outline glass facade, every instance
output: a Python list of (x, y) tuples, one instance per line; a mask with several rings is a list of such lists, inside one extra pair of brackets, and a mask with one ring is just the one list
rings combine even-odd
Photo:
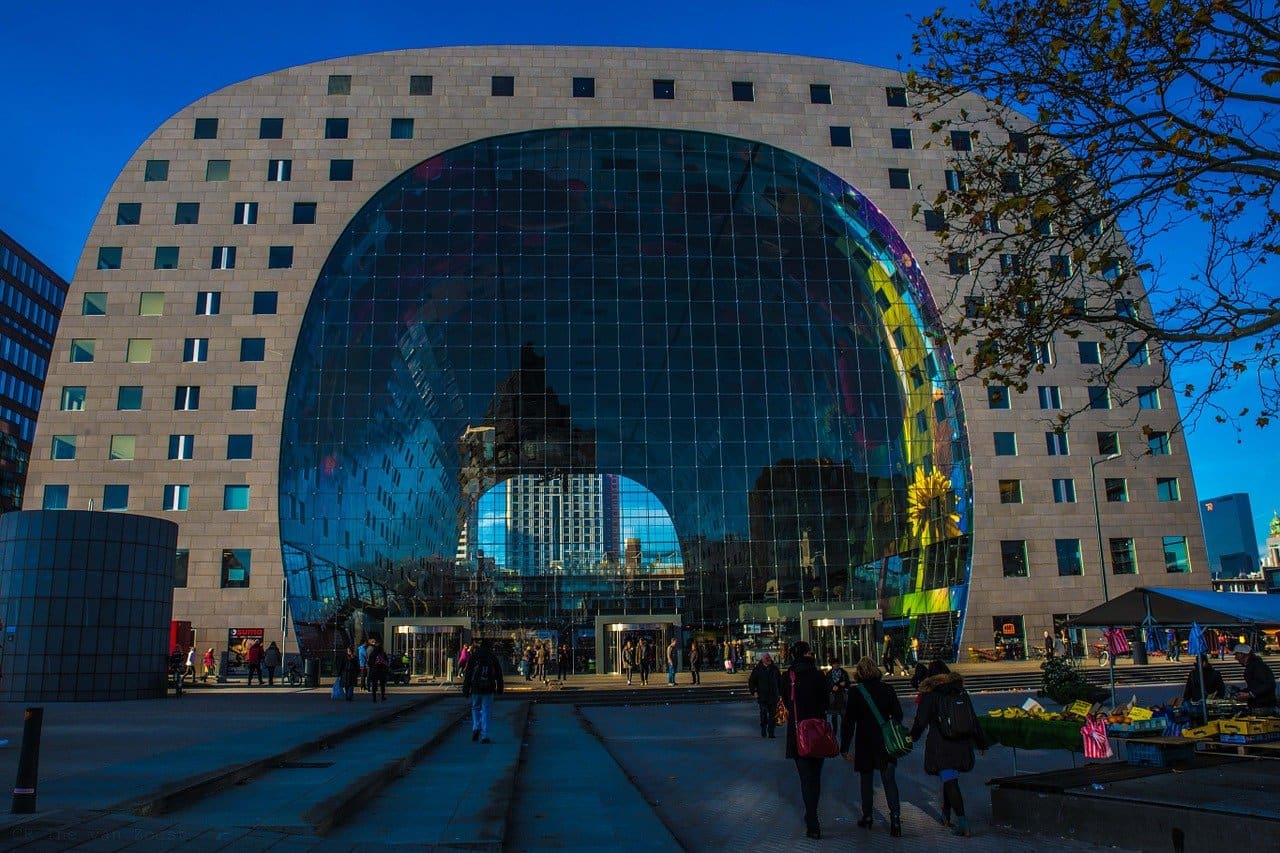
[(811, 163), (765, 144), (705, 133), (636, 129), (574, 129), (523, 133), (475, 142), (415, 165), (380, 191), (350, 223), (324, 265), (302, 324), (285, 402), (279, 481), (282, 547), (289, 599), (301, 644), (324, 647), (352, 614), (468, 615), (495, 629), (584, 626), (599, 614), (679, 612), (694, 627), (738, 633), (747, 622), (785, 633), (803, 611), (882, 606), (886, 618), (940, 643), (958, 643), (970, 557), (970, 497), (968, 447), (951, 360), (928, 289), (908, 248), (876, 207), (843, 180)]

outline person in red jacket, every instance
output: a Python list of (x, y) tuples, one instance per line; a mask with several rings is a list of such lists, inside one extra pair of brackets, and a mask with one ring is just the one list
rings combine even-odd
[(259, 687), (264, 684), (262, 669), (262, 664), (264, 653), (260, 640), (254, 640), (250, 646), (245, 657), (248, 667), (248, 684), (252, 686), (254, 674), (257, 675)]

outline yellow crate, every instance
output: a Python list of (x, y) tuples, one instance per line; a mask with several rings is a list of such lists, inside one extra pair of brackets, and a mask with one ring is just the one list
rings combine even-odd
[(1185, 728), (1182, 733), (1184, 737), (1197, 739), (1212, 738), (1220, 734), (1220, 721), (1216, 720), (1211, 720), (1207, 724), (1193, 728)]
[(1275, 722), (1271, 720), (1251, 718), (1236, 718), (1238, 719), (1224, 720), (1220, 721), (1220, 734), (1256, 735), (1272, 733), (1278, 730)]

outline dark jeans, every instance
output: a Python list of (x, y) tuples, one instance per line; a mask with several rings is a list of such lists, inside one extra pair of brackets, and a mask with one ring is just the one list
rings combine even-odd
[(274, 676), (276, 668), (274, 667), (267, 667), (267, 682), (268, 686), (274, 686)]
[(252, 685), (255, 673), (257, 677), (259, 685), (264, 684), (261, 664), (249, 663), (248, 666), (248, 684)]
[(341, 680), (342, 690), (347, 701), (353, 701), (353, 697), (355, 684), (355, 673), (344, 673)]
[(386, 700), (386, 688), (388, 677), (387, 671), (377, 671), (370, 667), (369, 672), (369, 682), (374, 701), (377, 701), (380, 689), (382, 699)]
[(640, 676), (642, 684), (647, 684), (650, 672), (650, 667), (648, 663), (642, 663), (640, 666)]
[[(897, 818), (900, 814), (900, 800), (898, 787), (896, 783), (896, 762), (890, 761), (880, 772), (882, 786), (884, 790), (890, 816)], [(873, 778), (874, 770), (860, 771), (862, 812), (864, 817), (870, 817), (873, 812)]]
[(777, 700), (767, 703), (762, 701), (758, 702), (760, 713), (760, 724), (762, 736), (767, 734), (774, 737), (776, 730), (776, 720), (775, 716), (777, 704)]
[(690, 672), (692, 680), (691, 684), (700, 684), (700, 671), (697, 665), (693, 665), (690, 669)]
[(819, 758), (798, 757), (794, 760), (800, 779), (800, 786), (805, 809), (804, 819), (807, 831), (814, 831), (819, 829), (818, 806), (821, 790), (821, 775), (825, 759)]

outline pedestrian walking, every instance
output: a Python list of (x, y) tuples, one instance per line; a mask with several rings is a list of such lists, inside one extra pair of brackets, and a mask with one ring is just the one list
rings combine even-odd
[(642, 685), (647, 685), (649, 676), (652, 666), (652, 653), (647, 639), (643, 638), (640, 641), (636, 651), (638, 664), (640, 669), (640, 679)]
[(623, 673), (626, 677), (628, 686), (632, 685), (633, 672), (636, 665), (636, 647), (629, 638), (624, 645), (622, 651), (622, 660), (621, 662)]
[(195, 678), (195, 650), (194, 646), (189, 646), (185, 658), (185, 676), (194, 682)]
[(277, 669), (281, 667), (282, 657), (281, 652), (277, 644), (273, 640), (267, 648), (263, 657), (263, 666), (266, 667), (268, 679), (267, 683), (269, 687), (274, 685), (274, 676)]
[(472, 740), (487, 744), (491, 743), (489, 732), (494, 696), (502, 693), (504, 688), (501, 666), (492, 651), (490, 641), (486, 639), (481, 641), (478, 649), (470, 656), (463, 680), (463, 695), (471, 699)]
[(727, 641), (724, 645), (724, 668), (727, 673), (732, 674), (736, 672), (734, 661), (733, 644)]
[(216, 680), (214, 650), (211, 646), (204, 654), (203, 659), (203, 671), (202, 682), (207, 683), (212, 675)]
[(777, 710), (784, 688), (781, 671), (776, 665), (771, 655), (765, 652), (754, 667), (749, 677), (748, 686), (750, 693), (757, 701), (759, 708), (761, 737), (776, 738)]
[(794, 761), (799, 778), (801, 795), (804, 805), (804, 820), (807, 837), (817, 839), (821, 838), (821, 833), (818, 809), (821, 791), (821, 777), (825, 758), (800, 755), (797, 744), (796, 728), (799, 721), (810, 719), (825, 719), (829, 693), (827, 680), (814, 661), (809, 643), (798, 641), (789, 648), (793, 661), (784, 684), (783, 697), (789, 713), (786, 734), (786, 756)]
[(1176, 629), (1170, 627), (1167, 631), (1167, 659), (1174, 661), (1179, 661), (1180, 657), (1180, 641)]
[(1225, 661), (1228, 642), (1226, 635), (1223, 631), (1217, 631), (1217, 642), (1219, 657), (1219, 661)]
[(548, 652), (545, 644), (540, 642), (537, 646), (535, 653), (535, 679), (545, 684), (547, 683), (546, 671), (547, 657)]
[(920, 702), (910, 733), (911, 740), (916, 741), (928, 729), (924, 753), (925, 772), (939, 777), (942, 782), (942, 825), (951, 826), (951, 817), (955, 815), (954, 834), (968, 837), (970, 831), (959, 784), (959, 774), (973, 769), (975, 763), (974, 746), (985, 753), (988, 744), (959, 673), (952, 673), (942, 661), (934, 661), (930, 668), (932, 674), (923, 682)]
[(368, 657), (370, 650), (370, 639), (368, 637), (357, 647), (357, 656), (359, 671), (359, 684), (361, 690), (369, 690), (368, 667)]
[(173, 649), (166, 662), (167, 674), (173, 678), (175, 699), (183, 696), (183, 687), (185, 676), (184, 656), (180, 646)]
[(559, 646), (557, 657), (558, 679), (562, 682), (566, 680), (570, 672), (572, 659), (572, 655), (570, 647), (568, 643), (562, 641)]
[(248, 667), (248, 674), (247, 681), (248, 685), (252, 686), (255, 673), (257, 675), (259, 687), (263, 685), (262, 663), (264, 655), (264, 651), (260, 640), (253, 640), (245, 656)]
[(1046, 629), (1043, 634), (1043, 641), (1044, 655), (1046, 659), (1052, 659), (1054, 656), (1054, 645), (1053, 638), (1050, 631)]
[(370, 689), (374, 703), (378, 701), (380, 692), (382, 701), (386, 701), (386, 690), (390, 667), (390, 662), (386, 651), (381, 642), (381, 638), (373, 634), (369, 639), (370, 648), (367, 658), (367, 669)]
[(1055, 636), (1053, 642), (1054, 656), (1060, 658), (1065, 658), (1067, 655), (1067, 647), (1062, 636)]
[(829, 659), (829, 669), (827, 674), (830, 691), (828, 706), (829, 719), (832, 725), (834, 736), (839, 737), (841, 721), (845, 713), (847, 705), (848, 691), (851, 681), (847, 672), (839, 663), (838, 658), (833, 655)]
[(522, 670), (526, 681), (532, 681), (534, 677), (536, 664), (536, 652), (533, 642), (526, 646), (524, 653)]
[(668, 645), (666, 652), (666, 657), (668, 684), (670, 686), (676, 686), (676, 675), (678, 670), (680, 653), (678, 641), (674, 636)]
[[(913, 665), (920, 660), (921, 642), (919, 637), (917, 636), (911, 638), (910, 649), (910, 656), (909, 665)], [(904, 671), (906, 668), (904, 665)]]
[(860, 775), (862, 816), (858, 821), (859, 828), (870, 829), (873, 824), (873, 774), (878, 771), (888, 807), (891, 836), (900, 837), (902, 833), (900, 799), (896, 778), (896, 758), (891, 757), (886, 750), (881, 725), (872, 709), (873, 703), (881, 720), (903, 721), (903, 710), (895, 691), (882, 681), (882, 672), (869, 657), (863, 657), (855, 668), (855, 684), (849, 691), (841, 741), (841, 753)]
[(700, 684), (700, 670), (702, 655), (702, 651), (699, 643), (695, 640), (690, 645), (688, 661), (692, 684), (696, 685)]
[(353, 700), (355, 685), (360, 672), (359, 660), (354, 646), (349, 644), (346, 648), (344, 653), (339, 659), (340, 665), (338, 675), (344, 697), (349, 702)]
[(470, 643), (461, 643), (457, 660), (457, 666), (455, 670), (451, 675), (451, 680), (460, 678), (466, 667), (467, 662), (472, 650)]

